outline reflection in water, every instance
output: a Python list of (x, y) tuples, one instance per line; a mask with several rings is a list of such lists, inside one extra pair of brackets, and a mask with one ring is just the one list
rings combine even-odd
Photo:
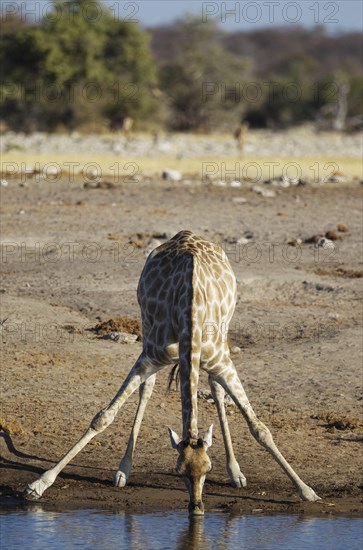
[(297, 516), (235, 516), (222, 513), (206, 513), (205, 518), (198, 517), (190, 518), (184, 513), (180, 512), (141, 514), (130, 514), (123, 512), (106, 512), (99, 510), (61, 510), (55, 507), (38, 504), (16, 509), (0, 509), (0, 549), (20, 548), (55, 549), (67, 548), (100, 549), (117, 548), (135, 550), (153, 549), (200, 550), (216, 549), (221, 550), (235, 550), (256, 548), (272, 550), (277, 549), (314, 548), (314, 550), (340, 550), (344, 548), (362, 550), (362, 524), (359, 519), (345, 518), (308, 518)]
[(188, 518), (188, 525), (185, 531), (179, 530), (179, 535), (177, 539), (175, 548), (178, 550), (182, 550), (190, 548), (194, 550), (207, 550), (208, 548), (207, 542), (204, 536), (204, 521), (203, 517), (199, 517), (195, 516), (195, 517)]

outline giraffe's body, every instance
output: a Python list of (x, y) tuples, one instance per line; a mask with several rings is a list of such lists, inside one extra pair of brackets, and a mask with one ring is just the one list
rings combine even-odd
[(142, 314), (144, 352), (154, 362), (162, 366), (179, 361), (182, 386), (183, 418), (183, 437), (198, 437), (197, 420), (197, 387), (200, 367), (211, 373), (218, 373), (224, 363), (224, 356), (230, 356), (226, 338), (229, 323), (234, 311), (236, 296), (236, 281), (227, 257), (222, 249), (187, 232), (183, 231), (151, 253), (142, 272), (138, 288), (138, 298)]
[(126, 453), (121, 461), (114, 480), (116, 485), (121, 487), (125, 485), (130, 474), (136, 441), (146, 404), (152, 393), (156, 374), (162, 368), (178, 361), (180, 370), (183, 428), (182, 440), (169, 428), (172, 445), (179, 453), (177, 466), (185, 481), (190, 494), (190, 513), (203, 514), (202, 491), (206, 473), (212, 468), (206, 451), (211, 444), (212, 426), (202, 440), (198, 433), (197, 390), (200, 367), (208, 373), (212, 394), (217, 406), (227, 457), (227, 470), (234, 485), (238, 487), (246, 486), (246, 481), (235, 459), (223, 403), (225, 391), (232, 397), (245, 418), (252, 434), (274, 457), (293, 482), (304, 500), (316, 500), (320, 498), (297, 475), (278, 450), (268, 429), (257, 418), (248, 400), (230, 357), (227, 341), (228, 326), (234, 311), (236, 299), (236, 283), (234, 274), (226, 256), (222, 249), (186, 231), (182, 231), (152, 252), (146, 261), (138, 286), (138, 299), (142, 314), (143, 336), (143, 351), (117, 394), (107, 407), (98, 413), (81, 439), (56, 465), (27, 487), (26, 494), (29, 498), (39, 498), (69, 461), (96, 435), (105, 429), (113, 420), (127, 398), (140, 386), (140, 401)]

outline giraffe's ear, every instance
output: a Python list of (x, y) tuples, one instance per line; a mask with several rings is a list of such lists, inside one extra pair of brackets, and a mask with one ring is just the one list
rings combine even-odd
[(168, 428), (169, 434), (171, 442), (172, 448), (179, 450), (179, 443), (181, 442), (181, 438), (169, 427)]
[(206, 446), (206, 450), (207, 449), (212, 445), (212, 440), (213, 424), (211, 424), (211, 425), (208, 429), (203, 438), (203, 440)]

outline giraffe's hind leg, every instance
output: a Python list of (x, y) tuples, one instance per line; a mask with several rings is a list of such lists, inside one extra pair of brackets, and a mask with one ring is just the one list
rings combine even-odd
[(92, 420), (89, 427), (80, 439), (55, 466), (42, 474), (39, 479), (29, 484), (24, 491), (24, 496), (31, 500), (35, 500), (41, 497), (45, 490), (49, 488), (54, 482), (57, 476), (70, 461), (97, 435), (102, 432), (112, 423), (115, 418), (117, 413), (131, 394), (145, 381), (159, 370), (160, 366), (155, 365), (143, 354), (141, 354), (118, 392), (107, 407), (101, 410)]
[(156, 375), (152, 375), (139, 387), (139, 403), (126, 451), (120, 462), (118, 470), (115, 474), (114, 479), (114, 486), (123, 487), (127, 484), (132, 468), (132, 462), (138, 436), (147, 403), (152, 394), (156, 379)]
[(306, 501), (316, 501), (321, 499), (310, 486), (304, 483), (280, 452), (275, 443), (269, 430), (257, 417), (251, 406), (235, 368), (230, 358), (225, 358), (223, 364), (213, 369), (213, 375), (235, 402), (246, 420), (251, 433), (258, 443), (268, 450), (276, 461), (285, 472), (295, 486), (301, 498)]
[(218, 383), (210, 376), (208, 379), (210, 385), (212, 396), (216, 405), (221, 428), (225, 448), (227, 472), (230, 478), (232, 486), (239, 488), (245, 487), (247, 484), (246, 478), (241, 471), (238, 463), (235, 457), (228, 423), (224, 403), (225, 391), (222, 386)]

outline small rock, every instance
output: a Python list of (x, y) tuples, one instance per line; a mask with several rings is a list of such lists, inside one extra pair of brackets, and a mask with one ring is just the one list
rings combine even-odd
[(281, 187), (285, 187), (286, 188), (290, 186), (291, 184), (291, 180), (288, 176), (284, 175), (281, 182), (280, 183)]
[(329, 240), (333, 241), (341, 239), (342, 237), (338, 235), (335, 231), (328, 231), (325, 233), (325, 237)]
[(247, 203), (247, 199), (243, 197), (235, 197), (231, 199), (234, 204), (243, 204)]
[(263, 189), (261, 195), (266, 198), (272, 198), (276, 196), (276, 193), (274, 191), (266, 189)]
[(5, 179), (1, 179), (0, 182), (0, 186), (5, 187), (9, 186), (8, 185), (8, 181)]
[(169, 169), (164, 169), (162, 173), (162, 178), (165, 180), (177, 181), (181, 181), (182, 177), (182, 175), (180, 171)]
[(47, 167), (47, 168), (44, 172), (45, 177), (50, 176), (58, 176), (59, 172), (60, 172), (60, 168), (56, 167), (58, 166), (51, 165)]
[(284, 187), (289, 187), (290, 185), (295, 186), (302, 185), (306, 185), (307, 182), (304, 180), (302, 180), (298, 177), (293, 177), (283, 176), (281, 186)]
[(324, 285), (320, 283), (317, 283), (315, 286), (316, 290), (321, 291), (325, 291), (330, 292), (334, 290), (334, 288), (332, 286), (328, 285)]
[(152, 238), (157, 239), (162, 239), (166, 240), (171, 238), (172, 236), (172, 234), (167, 232), (156, 232), (152, 234)]
[(273, 190), (267, 189), (265, 189), (260, 186), (257, 185), (252, 187), (252, 191), (256, 192), (257, 193), (266, 198), (272, 198), (276, 196), (276, 194)]
[(286, 188), (290, 186), (291, 182), (291, 178), (290, 178), (287, 176), (280, 176), (274, 179), (270, 179), (264, 180), (264, 181), (265, 184), (269, 184), (275, 186), (283, 187)]
[(346, 177), (342, 175), (333, 175), (329, 177), (327, 181), (330, 183), (343, 183), (346, 181)]
[(308, 244), (313, 243), (315, 244), (319, 242), (318, 241), (324, 238), (323, 235), (319, 234), (317, 234), (305, 239), (304, 242), (304, 243)]
[(150, 239), (144, 252), (145, 257), (148, 257), (151, 252), (156, 248), (162, 244), (162, 243), (159, 239), (153, 238), (151, 239)]
[(123, 332), (111, 332), (102, 336), (102, 339), (108, 339), (112, 340), (116, 342), (127, 343), (133, 343), (137, 341), (137, 335)]
[(232, 352), (230, 353), (237, 354), (241, 351), (241, 348), (240, 347), (235, 345), (236, 346), (232, 346), (230, 350)]
[(335, 319), (333, 320), (338, 320), (340, 317), (341, 316), (337, 313), (329, 313), (328, 316), (328, 318)]
[(348, 232), (349, 230), (348, 226), (346, 224), (342, 223), (341, 223), (337, 225), (337, 230), (340, 232)]
[(236, 406), (235, 403), (229, 394), (226, 393), (224, 399), (225, 405), (230, 406)]
[(292, 239), (294, 240), (288, 242), (288, 245), (295, 247), (300, 247), (302, 243), (302, 240), (299, 238), (295, 239)]
[(233, 180), (230, 184), (231, 187), (241, 187), (241, 182), (237, 180)]
[(254, 238), (254, 233), (252, 231), (246, 230), (244, 233), (244, 237), (249, 240)]
[(334, 249), (335, 247), (334, 242), (331, 240), (324, 237), (321, 237), (315, 244), (315, 248), (319, 248), (320, 247), (324, 249)]
[(197, 398), (206, 400), (208, 402), (214, 402), (214, 401), (210, 392), (202, 390), (198, 390), (197, 393)]
[(245, 237), (239, 237), (241, 238), (237, 239), (236, 243), (239, 244), (247, 244), (249, 241), (249, 239)]

